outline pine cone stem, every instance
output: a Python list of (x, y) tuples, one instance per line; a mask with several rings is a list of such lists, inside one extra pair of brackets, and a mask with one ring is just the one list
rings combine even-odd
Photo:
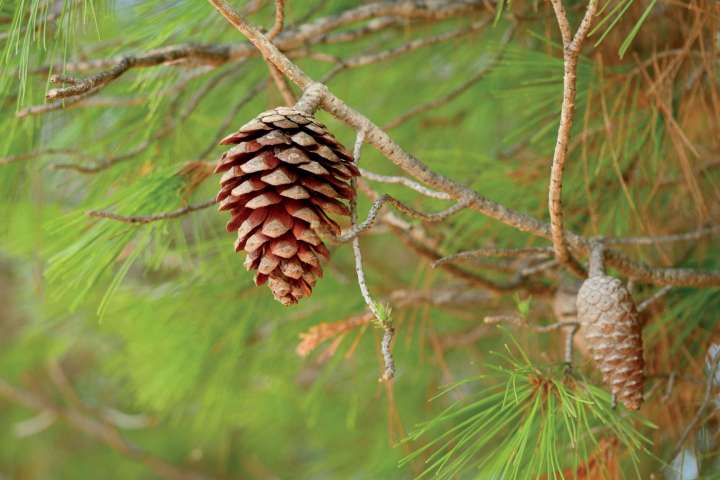
[(311, 115), (315, 113), (327, 91), (327, 87), (321, 83), (315, 82), (308, 86), (304, 91), (302, 95), (298, 100), (294, 107), (295, 110)]
[(601, 276), (605, 274), (604, 261), (604, 254), (605, 248), (602, 242), (597, 241), (592, 244), (591, 248), (591, 252), (589, 262), (588, 276), (591, 278)]

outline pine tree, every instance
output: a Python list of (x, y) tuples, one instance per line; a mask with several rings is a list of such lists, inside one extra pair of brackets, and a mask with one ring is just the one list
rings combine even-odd
[[(0, 367), (0, 479), (167, 478), (383, 478), (711, 478), (718, 474), (715, 415), (720, 347), (715, 334), (720, 314), (720, 226), (718, 38), (720, 13), (712, 0), (682, 2), (618, 0), (485, 1), (481, 0), (206, 0), (160, 1), (0, 0)], [(241, 234), (236, 255), (225, 229)], [(245, 147), (261, 137), (256, 156)]]

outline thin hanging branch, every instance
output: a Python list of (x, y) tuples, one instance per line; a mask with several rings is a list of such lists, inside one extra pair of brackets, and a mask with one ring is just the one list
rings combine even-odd
[[(395, 375), (395, 365), (392, 353), (391, 346), (395, 331), (391, 321), (389, 313), (385, 309), (381, 312), (380, 305), (373, 300), (368, 289), (363, 268), (362, 255), (359, 238), (356, 235), (352, 240), (352, 247), (355, 263), (355, 268), (359, 287), (363, 298), (368, 308), (384, 331), (381, 347), (385, 368), (380, 380), (385, 381), (390, 381)], [(357, 166), (359, 163), (361, 151), (365, 136), (364, 132), (361, 129), (357, 134), (353, 150), (353, 161)], [(354, 228), (357, 223), (357, 209), (356, 198), (354, 197), (350, 200), (351, 221)], [(351, 185), (354, 191), (356, 187), (356, 182), (354, 178), (351, 181)]]

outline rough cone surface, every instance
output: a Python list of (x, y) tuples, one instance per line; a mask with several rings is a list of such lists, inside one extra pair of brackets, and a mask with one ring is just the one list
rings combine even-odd
[(577, 296), (577, 305), (578, 319), (585, 328), (585, 335), (591, 350), (594, 361), (602, 373), (604, 380), (618, 400), (631, 410), (639, 409), (643, 399), (644, 370), (643, 350), (640, 324), (637, 310), (630, 294), (619, 279), (604, 275), (588, 278), (582, 285)]
[(285, 305), (290, 305), (311, 294), (318, 278), (322, 276), (321, 259), (327, 259), (329, 252), (320, 238), (321, 233), (340, 234), (341, 228), (327, 214), (349, 215), (350, 211), (344, 201), (352, 199), (355, 194), (348, 181), (359, 173), (352, 161), (352, 157), (327, 129), (309, 114), (287, 107), (280, 107), (263, 113), (220, 142), (226, 145), (235, 145), (221, 157), (215, 171), (222, 174), (217, 200), (220, 210), (230, 210), (231, 218), (227, 225), (228, 232), (238, 231), (234, 250), (246, 252), (245, 268), (256, 271), (254, 280), (257, 285), (267, 284), (276, 299)]

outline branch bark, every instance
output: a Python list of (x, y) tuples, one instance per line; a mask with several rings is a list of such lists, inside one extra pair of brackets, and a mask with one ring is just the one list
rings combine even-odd
[(584, 16), (575, 36), (571, 38), (570, 28), (566, 13), (561, 0), (551, 0), (563, 41), (564, 74), (563, 81), (563, 96), (560, 120), (551, 170), (548, 206), (551, 222), (551, 238), (556, 257), (561, 264), (567, 265), (577, 274), (582, 277), (586, 273), (569, 252), (564, 230), (562, 199), (563, 176), (568, 150), (569, 139), (574, 117), (575, 107), (577, 71), (578, 60), (581, 48), (590, 26), (597, 7), (597, 0), (590, 0)]

